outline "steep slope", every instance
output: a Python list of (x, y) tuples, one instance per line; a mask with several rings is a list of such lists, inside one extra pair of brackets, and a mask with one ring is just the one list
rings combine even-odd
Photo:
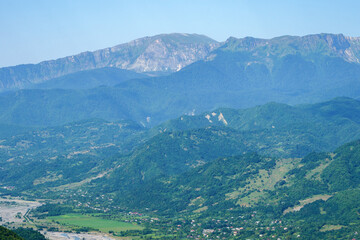
[[(227, 186), (223, 198), (228, 198), (249, 206), (265, 198), (249, 199), (248, 195), (256, 195), (258, 190), (274, 190), (278, 181), (281, 187), (287, 182), (280, 182), (285, 179), (289, 171), (294, 170), (288, 177), (292, 179), (297, 169), (301, 169), (303, 175), (296, 176), (296, 185), (285, 192), (277, 191), (277, 196), (284, 194), (284, 198), (288, 204), (286, 208), (296, 203), (299, 198), (331, 191), (332, 185), (325, 191), (325, 183), (319, 184), (313, 183), (303, 179), (307, 172), (313, 172), (308, 176), (316, 178), (325, 167), (334, 168), (329, 165), (331, 157), (326, 154), (310, 155), (302, 160), (298, 159), (281, 159), (285, 158), (303, 157), (313, 151), (322, 151), (333, 150), (338, 146), (352, 140), (360, 138), (360, 125), (346, 117), (348, 109), (337, 108), (341, 103), (348, 102), (354, 113), (354, 117), (359, 109), (359, 105), (350, 103), (355, 100), (340, 98), (326, 103), (301, 106), (296, 108), (281, 104), (269, 104), (246, 110), (234, 110), (228, 109), (226, 114), (221, 114), (228, 124), (215, 118), (213, 122), (209, 122), (208, 114), (192, 117), (184, 117), (170, 122), (180, 122), (185, 121), (194, 123), (185, 130), (165, 129), (161, 126), (151, 130), (153, 134), (160, 129), (160, 134), (150, 139), (140, 146), (131, 154), (121, 159), (113, 172), (105, 177), (93, 181), (89, 187), (95, 190), (90, 194), (109, 193), (118, 196), (119, 205), (129, 204), (133, 207), (152, 205), (143, 198), (154, 199), (151, 194), (159, 194), (176, 189), (170, 184), (168, 189), (163, 184), (172, 181), (173, 177), (179, 174), (179, 191), (173, 190), (181, 195), (173, 198), (181, 202), (182, 197), (185, 193), (181, 189), (190, 189), (185, 185), (197, 181), (186, 175), (190, 171), (194, 177), (203, 171), (201, 166), (221, 169), (221, 165), (232, 170), (238, 168), (237, 164), (246, 172), (247, 168), (245, 163), (236, 163), (239, 159), (231, 156), (246, 154), (246, 157), (240, 157), (245, 160), (255, 151), (265, 156), (280, 157), (279, 159), (272, 158), (261, 163), (271, 164), (259, 168), (268, 171), (270, 167), (275, 169), (265, 176), (263, 172), (256, 171), (256, 188), (252, 187), (252, 192), (243, 189), (239, 192)], [(324, 104), (338, 110), (330, 116), (320, 117), (323, 113), (317, 109)], [(148, 188), (148, 184), (154, 184), (154, 189), (148, 191), (149, 195), (142, 194)], [(208, 122), (199, 129), (200, 124), (195, 124), (204, 119)], [(169, 178), (160, 180), (161, 184), (152, 182), (159, 178), (164, 176)], [(215, 185), (208, 180), (209, 184), (208, 188), (214, 189)], [(222, 179), (223, 173), (211, 175)], [(268, 184), (263, 185), (261, 179), (272, 182)], [(248, 176), (241, 181), (252, 177), (243, 173), (238, 176)], [(204, 176), (202, 183), (206, 183), (208, 176)], [(294, 196), (288, 196), (289, 190), (293, 191)], [(213, 162), (218, 157), (226, 159)], [(212, 192), (224, 193), (221, 189)], [(133, 194), (137, 196), (128, 196), (124, 193)], [(167, 209), (173, 209), (167, 205), (163, 206)], [(231, 128), (238, 127), (241, 131)], [(169, 198), (161, 201), (168, 202)], [(255, 121), (259, 125), (252, 125)], [(133, 189), (138, 192), (132, 193)], [(196, 194), (190, 191), (189, 194)]]
[(21, 133), (27, 132), (33, 130), (33, 128), (29, 128), (15, 125), (4, 124), (0, 124), (0, 138), (2, 139), (10, 137), (17, 135)]
[(14, 232), (5, 228), (5, 227), (0, 226), (0, 239), (3, 240), (22, 240), (24, 239), (19, 236)]
[(94, 89), (58, 89), (42, 90), (38, 89), (26, 90), (22, 90), (15, 92), (10, 92), (0, 95), (0, 115), (1, 123), (21, 125), (24, 126), (54, 126), (81, 120), (92, 118), (100, 118), (108, 120), (133, 119), (138, 122), (142, 121), (146, 121), (147, 112), (145, 112), (146, 108), (143, 104), (142, 96), (117, 88), (113, 88), (102, 86)]
[(16, 233), (25, 240), (46, 240), (45, 236), (43, 235), (38, 231), (34, 230), (31, 228), (18, 228), (15, 230), (15, 234)]
[(158, 72), (172, 72), (177, 71), (189, 64), (206, 57), (208, 53), (219, 45), (216, 41), (202, 35), (192, 34), (179, 34), (165, 34), (142, 38), (123, 44), (93, 52), (86, 52), (76, 55), (49, 61), (45, 61), (38, 64), (30, 64), (1, 68), (0, 71), (0, 89), (23, 88), (31, 84), (43, 82), (47, 80), (80, 71), (108, 67), (113, 67), (141, 72), (155, 73)]
[[(224, 126), (243, 132), (253, 132), (254, 136), (258, 135), (259, 139), (263, 136), (261, 142), (265, 143), (270, 140), (265, 146), (266, 149), (274, 144), (280, 149), (284, 150), (288, 155), (282, 156), (301, 156), (302, 151), (330, 151), (334, 149), (334, 146), (339, 146), (345, 143), (353, 140), (359, 138), (360, 101), (348, 98), (336, 98), (332, 100), (316, 104), (312, 104), (292, 106), (276, 103), (270, 103), (246, 109), (219, 109), (194, 116), (185, 116), (172, 120), (166, 122), (156, 127), (151, 130), (154, 134), (159, 132), (174, 131), (181, 131), (200, 128), (204, 128), (212, 126)], [(297, 142), (299, 151), (294, 150), (288, 147), (294, 143), (293, 141)], [(272, 155), (276, 154), (272, 151)]]
[(274, 101), (290, 103), (309, 101), (318, 101), (339, 96), (357, 97), (359, 93), (351, 87), (359, 86), (359, 77), (360, 69), (358, 57), (359, 40), (341, 35), (320, 34), (301, 37), (285, 36), (267, 40), (250, 38), (240, 39), (231, 38), (221, 47), (216, 50), (207, 58), (203, 64), (213, 68), (224, 76), (221, 80), (226, 83), (216, 82), (218, 89), (234, 92), (238, 91), (238, 96), (244, 95), (250, 99), (242, 104), (255, 103), (259, 104), (263, 101)]
[(85, 121), (77, 122), (61, 126), (29, 131), (9, 137), (1, 139), (0, 150), (0, 161), (1, 165), (0, 174), (0, 181), (2, 186), (16, 186), (16, 190), (21, 189), (35, 188), (39, 189), (44, 185), (59, 185), (70, 183), (97, 176), (113, 166), (120, 154), (126, 154), (132, 151), (132, 149), (143, 141), (145, 129), (137, 124), (130, 121), (109, 122), (98, 119), (93, 119)]
[(30, 88), (39, 89), (88, 89), (97, 87), (102, 86), (114, 86), (118, 84), (127, 80), (139, 78), (143, 78), (147, 77), (146, 75), (137, 73), (131, 71), (115, 68), (100, 68), (98, 69), (82, 71), (70, 74), (60, 77), (52, 79), (42, 83), (32, 85)]

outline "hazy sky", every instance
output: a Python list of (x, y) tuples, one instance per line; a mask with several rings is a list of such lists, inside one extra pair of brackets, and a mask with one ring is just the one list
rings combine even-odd
[(225, 41), (229, 36), (240, 37), (250, 36), (264, 38), (270, 38), (281, 35), (303, 35), (315, 33), (342, 33), (349, 36), (360, 36), (360, 0), (354, 0), (126, 0), (0, 0), (0, 67), (29, 63), (36, 63), (47, 60), (112, 46), (145, 36), (175, 32), (204, 34), (219, 41)]

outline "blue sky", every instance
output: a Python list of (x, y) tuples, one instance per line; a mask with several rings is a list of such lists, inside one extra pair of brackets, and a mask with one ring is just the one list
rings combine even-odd
[(315, 33), (342, 33), (349, 36), (360, 36), (360, 13), (360, 1), (356, 0), (191, 0), (55, 0), (0, 0), (0, 27), (1, 31), (0, 40), (0, 67), (29, 63), (37, 63), (44, 60), (54, 59), (83, 52), (109, 47), (145, 36), (175, 32), (204, 34), (219, 41), (225, 41), (229, 36), (240, 37), (250, 36), (264, 38), (270, 38), (282, 35), (303, 35)]

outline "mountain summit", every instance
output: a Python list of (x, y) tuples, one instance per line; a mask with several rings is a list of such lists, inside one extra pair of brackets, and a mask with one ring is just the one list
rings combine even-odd
[(256, 56), (269, 59), (274, 56), (281, 57), (291, 54), (299, 54), (303, 56), (311, 56), (315, 54), (326, 55), (332, 57), (338, 57), (352, 63), (360, 63), (360, 38), (344, 36), (343, 34), (329, 34), (324, 33), (320, 34), (313, 34), (300, 37), (298, 36), (282, 36), (270, 39), (262, 39), (247, 37), (238, 39), (231, 36), (223, 45), (223, 49), (240, 52), (251, 52), (253, 56)]
[(19, 88), (24, 88), (30, 84), (43, 82), (50, 79), (81, 71), (109, 67), (114, 67), (122, 69), (131, 70), (141, 73), (156, 74), (163, 72), (175, 72), (192, 63), (204, 58), (214, 49), (221, 44), (212, 39), (203, 35), (173, 33), (175, 34), (163, 34), (150, 37), (145, 37), (112, 47), (92, 52), (84, 52), (80, 54), (54, 60), (42, 62), (38, 64), (29, 64), (10, 67), (0, 68), (0, 89)]

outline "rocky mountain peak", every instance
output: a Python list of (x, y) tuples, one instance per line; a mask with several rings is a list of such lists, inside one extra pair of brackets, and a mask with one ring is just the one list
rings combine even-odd
[(80, 71), (109, 67), (114, 67), (143, 73), (170, 72), (174, 72), (194, 62), (205, 58), (213, 49), (217, 48), (221, 44), (216, 41), (203, 35), (193, 34), (183, 34), (175, 33), (173, 34), (163, 34), (150, 37), (146, 37), (134, 40), (128, 43), (121, 44), (116, 46), (92, 52), (86, 52), (71, 56), (54, 60), (42, 62), (38, 64), (29, 64), (12, 67), (0, 68), (0, 88), (6, 89), (9, 88), (23, 88), (32, 83), (39, 83), (68, 74)]
[(148, 43), (141, 54), (132, 62), (126, 67), (137, 72), (171, 72), (178, 71), (184, 67), (196, 61), (203, 59), (214, 49), (220, 45), (217, 42), (204, 36), (189, 34), (172, 34), (168, 35), (159, 35), (149, 39)]

